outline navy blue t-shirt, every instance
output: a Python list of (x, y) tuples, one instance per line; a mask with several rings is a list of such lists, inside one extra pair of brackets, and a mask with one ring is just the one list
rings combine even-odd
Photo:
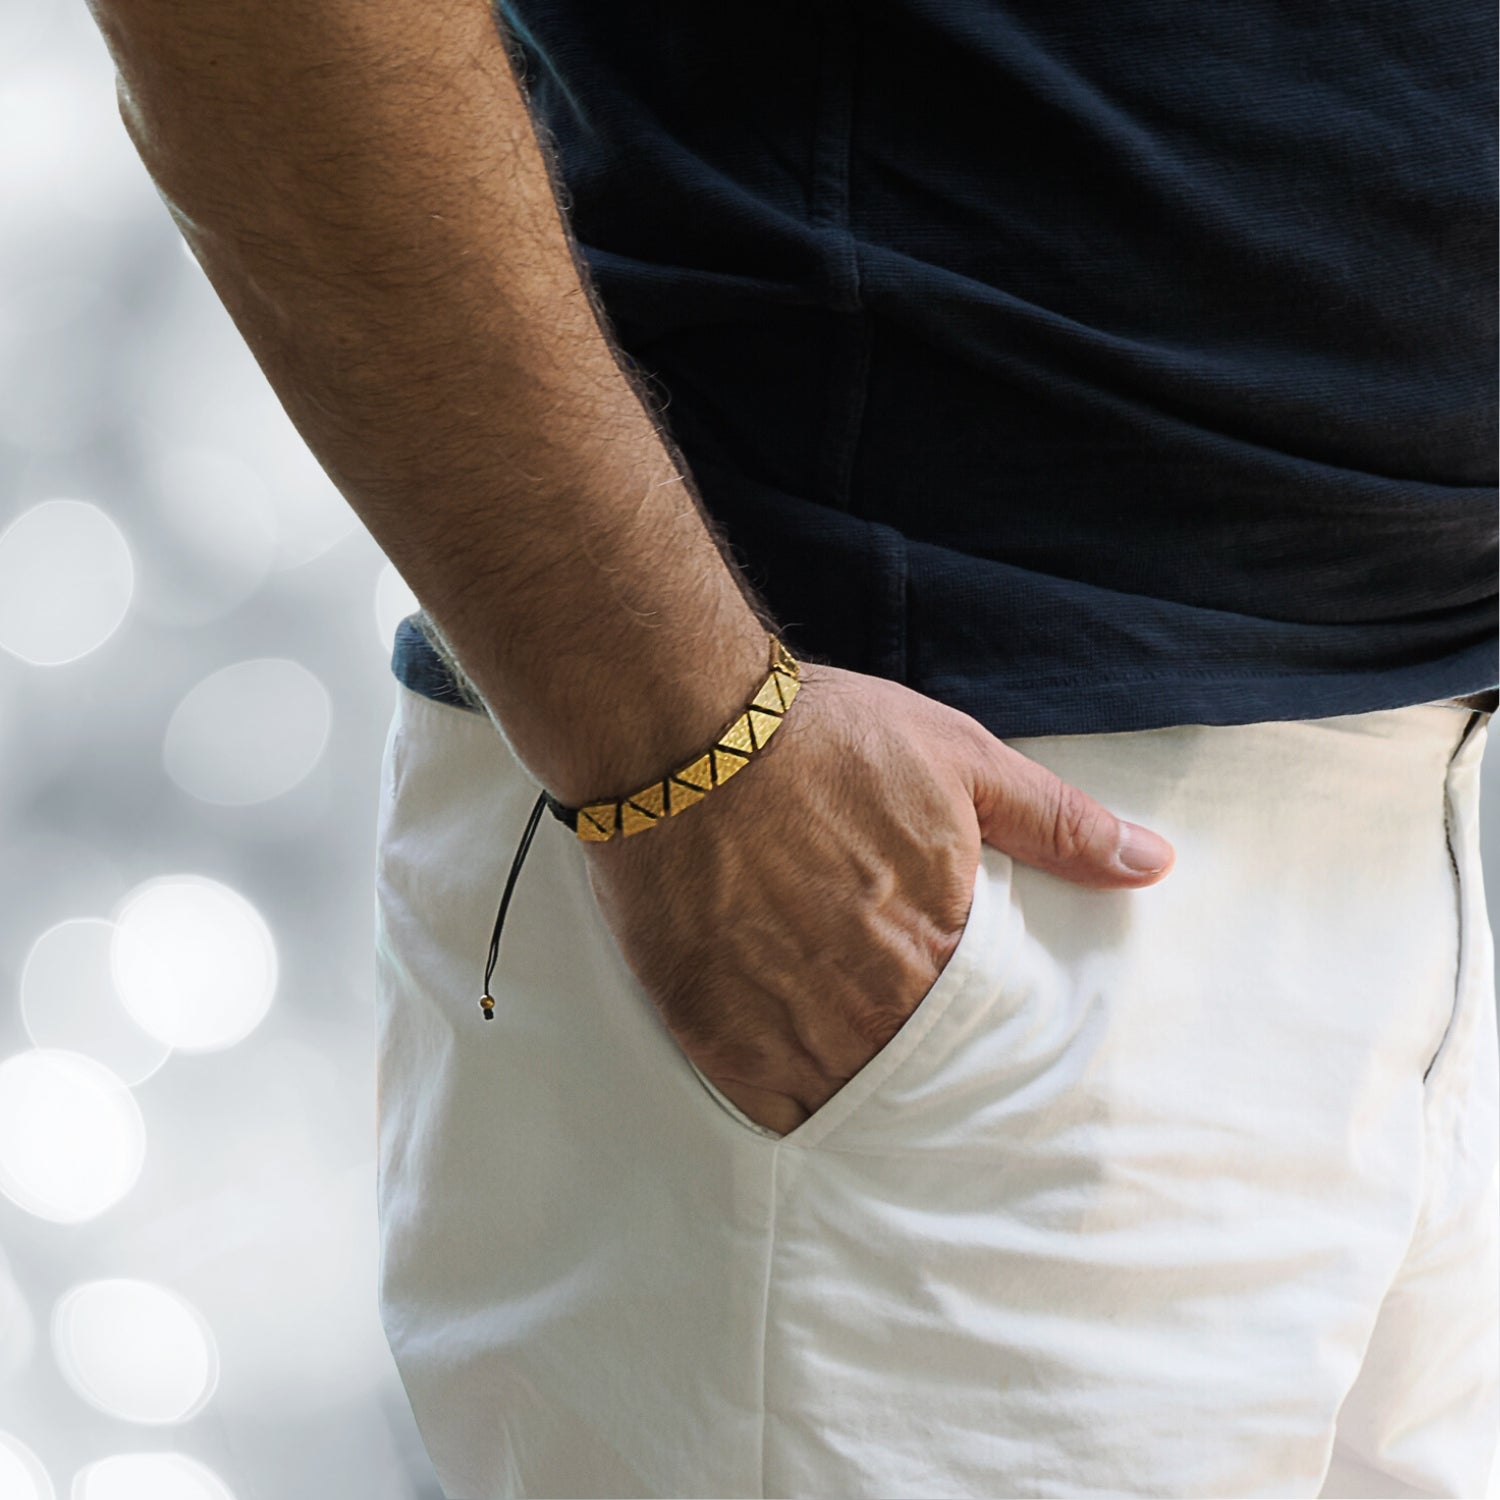
[[(797, 655), (895, 679), (972, 714), (1001, 737), (1331, 716), (1439, 699), (1497, 683), (1495, 7), (1473, 0), (1120, 0), (874, 0), (689, 6), (640, 0), (502, 0), (498, 14), (561, 178), (562, 202), (616, 339), (685, 460), (697, 490)], [(392, 667), (409, 686), (445, 696), (431, 648), (408, 621), (398, 636)]]

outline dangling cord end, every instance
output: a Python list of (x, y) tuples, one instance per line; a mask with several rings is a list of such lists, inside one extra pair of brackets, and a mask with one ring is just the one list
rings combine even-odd
[(547, 801), (547, 794), (543, 790), (533, 809), (512, 865), (500, 904), (492, 935), (484, 977), (484, 990), (478, 1002), (486, 1020), (493, 1020), (495, 1002), (489, 991), (490, 980), (496, 963), (501, 932), (505, 916), (520, 869)]

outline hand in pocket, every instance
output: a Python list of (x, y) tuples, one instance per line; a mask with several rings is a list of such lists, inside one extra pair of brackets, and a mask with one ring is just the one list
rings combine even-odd
[(933, 986), (964, 932), (983, 841), (1019, 860), (1090, 888), (1111, 889), (1151, 886), (1170, 870), (1174, 852), (1163, 839), (1123, 821), (1045, 768), (1012, 750), (970, 716), (886, 679), (804, 661), (801, 690), (776, 735), (743, 771), (692, 808), (630, 838), (584, 844), (591, 887), (616, 945), (687, 1057), (750, 1119), (784, 1135), (808, 1118), (882, 1049)]

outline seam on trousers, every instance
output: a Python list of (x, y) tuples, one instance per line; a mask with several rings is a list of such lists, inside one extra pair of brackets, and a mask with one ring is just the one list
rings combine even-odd
[(770, 1218), (766, 1241), (765, 1275), (762, 1304), (760, 1347), (761, 1371), (760, 1428), (759, 1459), (754, 1494), (763, 1500), (766, 1495), (766, 1469), (768, 1412), (768, 1376), (769, 1302), (779, 1220), (779, 1163), (782, 1152), (779, 1139), (771, 1148), (771, 1166), (769, 1182)]
[(1453, 992), (1448, 1021), (1421, 1080), (1425, 1086), (1447, 1050), (1459, 1017), (1469, 938), (1464, 912), (1465, 890), (1454, 847), (1455, 826), (1451, 790), (1453, 765), (1469, 742), (1476, 727), (1485, 717), (1482, 710), (1473, 710), (1450, 756), (1446, 770), (1443, 796), (1445, 845), (1452, 876), (1458, 939), (1456, 949)]
[[(1402, 1250), (1388, 1280), (1374, 1304), (1360, 1349), (1354, 1380), (1340, 1398), (1340, 1412), (1368, 1359), (1370, 1343), (1392, 1290), (1419, 1251), (1426, 1221), (1426, 1208), (1432, 1188), (1430, 1173), (1433, 1161), (1428, 1112), (1432, 1101), (1425, 1085), (1434, 1067), (1445, 1051), (1457, 1018), (1465, 969), (1464, 958), (1465, 927), (1463, 910), (1464, 892), (1453, 844), (1454, 821), (1450, 789), (1452, 766), (1483, 715), (1474, 710), (1451, 753), (1444, 775), (1443, 808), (1446, 848), (1452, 874), (1458, 936), (1452, 1001), (1448, 1023), (1423, 1076), (1424, 1091), (1416, 1173), (1417, 1191), (1413, 1194), (1411, 1219)], [(1340, 1436), (1336, 1418), (1319, 1483), (1319, 1493), (1335, 1460), (1339, 1456)], [(1356, 1455), (1367, 1469), (1374, 1462), (1363, 1455)], [(1376, 1471), (1389, 1478), (1385, 1469)]]
[(1452, 877), (1458, 938), (1455, 955), (1455, 974), (1448, 1021), (1424, 1072), (1422, 1081), (1426, 1085), (1438, 1059), (1442, 1056), (1456, 1021), (1464, 969), (1463, 958), (1464, 941), (1463, 886), (1453, 847), (1453, 824), (1451, 799), (1445, 784), (1444, 795), (1445, 846)]

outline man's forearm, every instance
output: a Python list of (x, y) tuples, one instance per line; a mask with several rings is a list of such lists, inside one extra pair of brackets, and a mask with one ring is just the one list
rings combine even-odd
[(89, 0), (118, 68), (121, 116), (170, 211), (303, 438), (448, 639), (526, 766), (563, 800), (586, 800), (643, 784), (704, 742), (742, 707), (767, 669), (760, 606), (722, 557), (662, 436), (603, 335), (574, 261), (549, 174), (503, 45), (485, 0)]

